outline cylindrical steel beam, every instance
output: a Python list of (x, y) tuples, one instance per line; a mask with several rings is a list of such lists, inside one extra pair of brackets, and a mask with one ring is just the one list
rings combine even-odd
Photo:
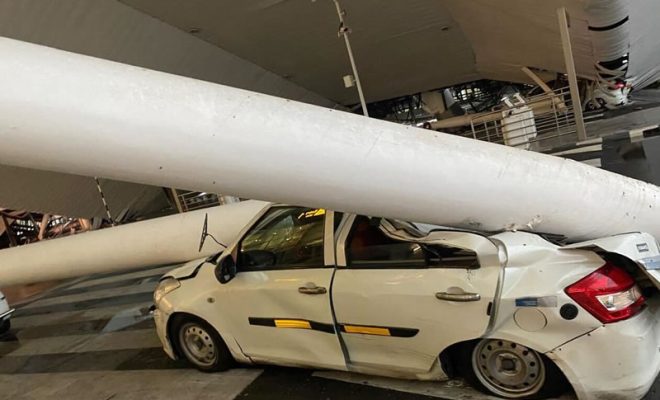
[(144, 267), (179, 263), (207, 256), (224, 249), (210, 239), (206, 240), (201, 251), (198, 252), (205, 215), (208, 214), (208, 232), (225, 245), (235, 240), (240, 231), (268, 204), (260, 201), (247, 201), (133, 223), (56, 239), (41, 241), (0, 251), (0, 286), (5, 286), (42, 281), (62, 279), (91, 274), (128, 270)]
[(218, 193), (417, 221), (487, 230), (524, 229), (565, 235), (572, 239), (584, 239), (637, 230), (647, 231), (660, 238), (660, 190), (655, 186), (569, 160), (377, 120), (246, 91), (116, 63), (7, 39), (0, 39), (0, 88), (0, 161), (5, 164)]

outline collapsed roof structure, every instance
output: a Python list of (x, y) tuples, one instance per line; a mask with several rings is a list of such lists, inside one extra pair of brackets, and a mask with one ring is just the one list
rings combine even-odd
[[(0, 141), (0, 156), (6, 164), (81, 175), (98, 176), (169, 187), (185, 187), (212, 192), (219, 189), (245, 197), (424, 222), (489, 230), (524, 229), (564, 235), (570, 239), (586, 239), (639, 229), (660, 236), (657, 209), (660, 205), (660, 188), (569, 160), (513, 148), (371, 119), (344, 112), (70, 53), (8, 39), (0, 39), (0, 51), (11, 56), (0, 66), (0, 80), (4, 89), (0, 94)], [(68, 156), (73, 148), (78, 157)]]
[[(558, 160), (414, 130), (319, 109), (151, 72), (132, 69), (2, 39), (4, 51), (17, 57), (3, 66), (8, 81), (0, 105), (8, 116), (0, 121), (2, 142), (0, 206), (88, 218), (151, 214), (167, 206), (170, 187), (209, 191), (480, 229), (526, 229), (563, 234), (574, 240), (638, 229), (653, 231), (656, 187)], [(574, 2), (554, 0), (537, 4), (514, 0), (496, 4), (483, 0), (412, 1), (383, 4), (373, 1), (345, 3), (353, 44), (369, 104), (484, 79), (526, 83), (561, 79), (566, 69), (556, 9), (567, 9), (577, 77), (601, 91), (642, 89), (660, 78), (660, 53), (656, 49), (658, 2), (613, 0)], [(188, 2), (185, 6), (172, 0), (65, 0), (54, 5), (28, 0), (0, 3), (0, 35), (130, 64), (277, 96), (332, 109), (356, 109), (357, 93), (345, 88), (341, 77), (350, 71), (342, 42), (336, 39), (337, 22), (331, 1)], [(262, 177), (270, 143), (283, 152), (285, 163), (276, 157)], [(553, 95), (538, 102), (544, 107), (567, 106)], [(233, 110), (238, 121), (230, 121), (224, 114), (211, 117), (214, 109)], [(218, 147), (241, 155), (236, 159), (207, 152)], [(330, 174), (340, 164), (362, 174)], [(262, 144), (248, 151), (241, 143), (247, 136)], [(134, 149), (162, 152), (132, 159)], [(532, 181), (542, 177), (556, 183), (537, 188)], [(172, 112), (168, 116), (153, 114), (155, 103)], [(455, 124), (448, 118), (429, 125), (442, 127)], [(380, 181), (380, 174), (393, 177), (397, 183)], [(220, 127), (227, 136), (212, 140)], [(497, 201), (480, 201), (480, 192)], [(296, 177), (299, 187), (283, 182)], [(150, 170), (159, 164), (167, 173)], [(95, 156), (115, 157), (111, 163)], [(102, 86), (101, 78), (116, 86)]]
[[(659, 26), (653, 20), (660, 12), (660, 3), (652, 0), (562, 1), (530, 2), (515, 0), (494, 3), (486, 0), (416, 0), (383, 4), (376, 1), (344, 2), (367, 102), (372, 102), (436, 89), (481, 79), (532, 83), (522, 69), (527, 66), (546, 81), (565, 71), (556, 8), (567, 7), (577, 75), (603, 86), (623, 84), (639, 90), (660, 78), (660, 54), (655, 47)], [(328, 107), (350, 107), (358, 102), (355, 91), (344, 88), (341, 77), (350, 71), (342, 42), (337, 38), (337, 21), (331, 0), (238, 2), (199, 0), (182, 3), (172, 0), (66, 0), (50, 3), (34, 0), (0, 3), (0, 35), (112, 60)], [(0, 174), (14, 176), (0, 190), (0, 204), (12, 207), (21, 203), (26, 190), (43, 193), (30, 199), (30, 209), (80, 217), (105, 216), (105, 211), (95, 199), (92, 205), (69, 201), (80, 195), (89, 196), (80, 189), (93, 187), (88, 177), (66, 176), (56, 178), (57, 184), (43, 185), (44, 180), (51, 182), (52, 173), (0, 165)], [(158, 188), (117, 183), (109, 183), (108, 195), (114, 213), (119, 213), (130, 207), (143, 214), (159, 208), (166, 199)], [(131, 198), (136, 192), (143, 199), (135, 203)], [(64, 200), (51, 203), (50, 198)], [(19, 187), (12, 182), (24, 182)]]

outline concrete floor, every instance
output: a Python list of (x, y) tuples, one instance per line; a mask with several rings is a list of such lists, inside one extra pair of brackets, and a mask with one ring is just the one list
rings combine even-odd
[[(170, 360), (161, 349), (148, 308), (152, 303), (152, 292), (160, 276), (173, 267), (169, 266), (127, 273), (99, 275), (65, 283), (17, 307), (10, 334), (0, 340), (0, 399), (67, 399), (71, 400), (170, 399), (313, 399), (375, 399), (392, 400), (405, 399), (494, 400), (465, 386), (460, 380), (445, 383), (408, 381), (337, 372), (273, 367), (248, 367), (215, 374), (204, 374), (190, 368), (183, 362)], [(565, 395), (562, 400), (572, 399), (573, 395)], [(653, 393), (648, 399), (660, 399)]]

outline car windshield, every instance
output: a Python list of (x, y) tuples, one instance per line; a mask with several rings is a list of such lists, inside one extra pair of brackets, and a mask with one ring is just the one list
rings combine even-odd
[(240, 251), (242, 255), (253, 254), (271, 254), (274, 258), (266, 264), (276, 264), (280, 265), (293, 264), (304, 264), (313, 263), (322, 264), (323, 240), (325, 210), (294, 207), (283, 207), (273, 209), (243, 240)]

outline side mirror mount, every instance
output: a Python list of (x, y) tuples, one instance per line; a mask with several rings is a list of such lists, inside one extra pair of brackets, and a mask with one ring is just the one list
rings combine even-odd
[(217, 269), (216, 270), (216, 276), (220, 283), (224, 284), (230, 281), (236, 276), (237, 270), (236, 264), (231, 254), (229, 254), (221, 260)]

